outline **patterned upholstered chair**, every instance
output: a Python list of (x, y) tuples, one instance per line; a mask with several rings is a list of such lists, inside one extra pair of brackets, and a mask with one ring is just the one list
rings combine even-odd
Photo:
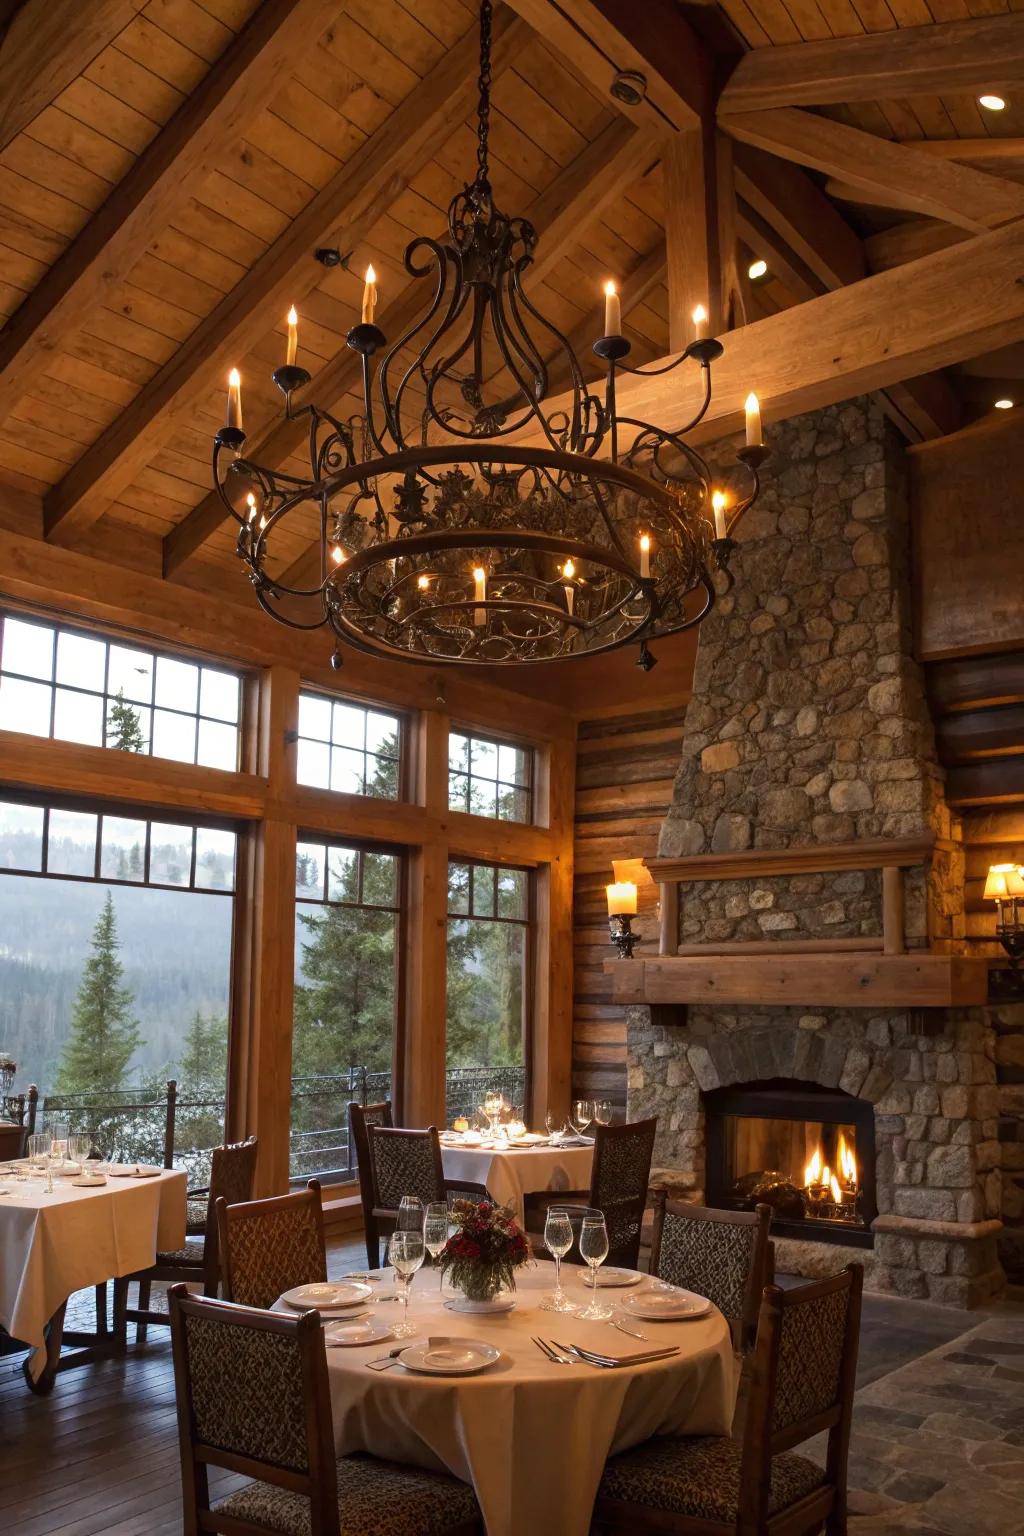
[(311, 1179), (306, 1190), (272, 1198), (231, 1205), (219, 1197), (216, 1202), (222, 1284), (226, 1299), (251, 1307), (268, 1308), (286, 1291), (299, 1285), (327, 1281), (327, 1267), (320, 1183)]
[(364, 1105), (353, 1102), (349, 1106), (350, 1144), (356, 1155), (368, 1266), (372, 1270), (381, 1266), (380, 1248), (381, 1230), (374, 1212), (374, 1199), (370, 1160), (369, 1130), (370, 1126), (394, 1127), (393, 1114), (391, 1100)]
[[(150, 1309), (152, 1282), (185, 1282), (202, 1285), (204, 1296), (216, 1296), (220, 1280), (219, 1249), (216, 1204), (221, 1197), (229, 1205), (251, 1200), (258, 1147), (256, 1137), (213, 1149), (211, 1160), (211, 1182), (204, 1194), (204, 1221), (198, 1233), (187, 1230), (186, 1243), (183, 1249), (158, 1253), (155, 1264), (148, 1269), (115, 1281), (115, 1328), (123, 1338), (127, 1322), (136, 1322), (136, 1342), (145, 1343), (149, 1322), (165, 1325), (170, 1321), (167, 1313)], [(133, 1281), (138, 1283), (138, 1304), (134, 1310), (128, 1306), (129, 1286)], [(198, 1237), (198, 1241), (188, 1242), (188, 1235)]]
[[(788, 1291), (767, 1287), (760, 1309), (751, 1396), (742, 1443), (728, 1437), (657, 1438), (608, 1461), (595, 1505), (593, 1530), (598, 1533), (670, 1533), (681, 1536), (812, 1536), (824, 1527), (828, 1536), (843, 1536), (846, 1531), (846, 1477), (858, 1345), (863, 1268), (852, 1264), (837, 1276)], [(793, 1447), (826, 1431), (828, 1436), (824, 1466), (792, 1452)]]
[[(643, 1219), (647, 1203), (649, 1177), (658, 1122), (656, 1118), (618, 1126), (596, 1126), (590, 1190), (526, 1196), (526, 1225), (529, 1232), (542, 1235), (547, 1209), (552, 1206), (576, 1206), (584, 1204), (601, 1211), (605, 1216), (609, 1238), (608, 1264), (635, 1269), (638, 1263)], [(550, 1257), (538, 1243), (535, 1247), (536, 1258)], [(572, 1251), (568, 1256), (571, 1261), (578, 1262), (578, 1255)]]
[(714, 1302), (730, 1324), (736, 1346), (745, 1351), (753, 1346), (761, 1293), (772, 1277), (769, 1264), (771, 1208), (760, 1204), (754, 1212), (731, 1212), (701, 1207), (683, 1202), (666, 1202), (664, 1191), (655, 1194), (650, 1263), (650, 1272), (670, 1284), (693, 1290)]
[[(186, 1535), (221, 1531), (236, 1536), (370, 1536), (475, 1536), (482, 1531), (477, 1503), (470, 1486), (447, 1476), (361, 1456), (336, 1460), (323, 1333), (316, 1313), (285, 1316), (189, 1295), (184, 1285), (175, 1285), (169, 1292)], [(210, 1506), (209, 1467), (224, 1467), (254, 1480)]]
[(488, 1199), (485, 1185), (464, 1180), (452, 1181), (445, 1179), (438, 1130), (432, 1126), (422, 1130), (373, 1126), (368, 1128), (372, 1198), (371, 1216), (380, 1235), (393, 1231), (396, 1224), (400, 1202), (404, 1195), (418, 1196), (425, 1205), (455, 1198)]

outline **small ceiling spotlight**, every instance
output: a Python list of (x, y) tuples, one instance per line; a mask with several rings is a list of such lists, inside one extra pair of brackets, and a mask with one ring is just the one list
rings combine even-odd
[(763, 278), (767, 275), (768, 269), (767, 262), (763, 259), (758, 258), (749, 264), (748, 271), (748, 278), (752, 281), (757, 281)]
[(981, 107), (989, 111), (998, 112), (1004, 110), (1006, 106), (1006, 100), (997, 94), (987, 94), (989, 93), (978, 96), (978, 102)]
[(611, 96), (630, 107), (637, 107), (645, 100), (647, 91), (647, 81), (642, 73), (635, 71), (618, 71), (614, 76), (609, 88)]
[(1015, 403), (1013, 399), (1008, 397), (1003, 397), (994, 401), (994, 408), (1000, 410), (1008, 410), (1013, 408)]

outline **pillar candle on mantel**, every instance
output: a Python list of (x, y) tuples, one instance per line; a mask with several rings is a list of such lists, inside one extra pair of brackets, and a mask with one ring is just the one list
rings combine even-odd
[(609, 280), (604, 284), (605, 300), (604, 336), (616, 337), (621, 335), (621, 305), (615, 283)]
[(289, 310), (287, 316), (287, 343), (286, 366), (291, 367), (295, 366), (297, 357), (297, 333), (298, 317), (296, 309), (293, 305)]
[(364, 282), (364, 287), (362, 303), (362, 324), (374, 325), (374, 318), (377, 299), (376, 275), (372, 264), (367, 267)]
[(238, 368), (231, 368), (228, 377), (228, 389), (226, 427), (242, 430), (243, 422), (241, 400), (241, 380)]
[(606, 892), (609, 916), (635, 915), (637, 911), (637, 887), (635, 883), (629, 882), (617, 882), (606, 885)]
[(760, 406), (757, 395), (752, 391), (746, 398), (745, 407), (746, 443), (747, 447), (758, 447), (762, 445), (762, 430)]

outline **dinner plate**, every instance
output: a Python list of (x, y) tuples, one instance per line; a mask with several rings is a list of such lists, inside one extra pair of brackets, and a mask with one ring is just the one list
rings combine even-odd
[(467, 1314), (497, 1314), (509, 1312), (516, 1306), (516, 1297), (508, 1292), (502, 1292), (489, 1301), (474, 1300), (464, 1296), (455, 1296), (445, 1301), (445, 1307), (450, 1310)]
[(80, 1175), (71, 1179), (71, 1183), (76, 1187), (87, 1188), (96, 1188), (105, 1186), (107, 1181), (105, 1176), (86, 1175)]
[(702, 1317), (712, 1310), (712, 1302), (706, 1298), (681, 1288), (660, 1287), (631, 1294), (621, 1300), (619, 1306), (622, 1311), (640, 1319), (655, 1321), (660, 1320), (671, 1321)]
[(361, 1282), (347, 1281), (335, 1283), (314, 1283), (296, 1287), (283, 1294), (281, 1300), (296, 1310), (340, 1311), (363, 1303), (374, 1294), (370, 1285)]
[[(611, 1267), (601, 1267), (597, 1272), (597, 1288), (617, 1288), (634, 1286), (647, 1277), (642, 1273), (631, 1269)], [(593, 1288), (593, 1282), (587, 1273), (580, 1276), (581, 1283), (588, 1288)]]
[(343, 1319), (329, 1324), (325, 1329), (325, 1342), (330, 1347), (356, 1347), (383, 1342), (393, 1337), (392, 1325), (383, 1318), (374, 1314), (359, 1318)]
[(164, 1171), (158, 1167), (137, 1164), (108, 1169), (108, 1176), (114, 1178), (150, 1178), (157, 1177)]
[(524, 1149), (535, 1148), (543, 1144), (547, 1144), (548, 1138), (538, 1133), (528, 1133), (520, 1137), (510, 1138), (508, 1143), (511, 1147)]
[(441, 1375), (460, 1375), (477, 1373), (489, 1367), (502, 1357), (499, 1349), (483, 1341), (465, 1338), (433, 1338), (426, 1342), (412, 1345), (398, 1357), (399, 1363), (407, 1369), (419, 1373)]

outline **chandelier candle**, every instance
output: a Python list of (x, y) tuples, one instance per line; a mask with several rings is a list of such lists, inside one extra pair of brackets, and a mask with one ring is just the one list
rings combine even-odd
[(241, 378), (238, 368), (231, 368), (228, 377), (228, 386), (226, 426), (237, 431), (241, 431), (243, 427), (241, 396)]
[(716, 489), (712, 495), (712, 505), (714, 520), (715, 535), (716, 539), (721, 540), (727, 536), (726, 513), (727, 499), (723, 492)]
[[(693, 318), (697, 337), (672, 360), (646, 367), (633, 363), (615, 282), (605, 283), (604, 333), (591, 346), (604, 371), (596, 383), (568, 340), (534, 307), (528, 289), (539, 237), (530, 222), (500, 209), (490, 179), (492, 0), (480, 0), (480, 64), (475, 168), (449, 206), (446, 233), (414, 237), (405, 250), (404, 266), (423, 293), (422, 308), (399, 334), (387, 337), (377, 324), (376, 273), (367, 268), (360, 320), (346, 336), (362, 373), (361, 409), (342, 420), (308, 398), (309, 373), (284, 363), (273, 373), (289, 419), (307, 424), (308, 473), (297, 475), (245, 458), (239, 396), (214, 441), (213, 480), (226, 512), (238, 524), (237, 551), (260, 607), (290, 628), (330, 627), (340, 644), (331, 661), (341, 667), (345, 648), (381, 657), (437, 664), (520, 666), (601, 654), (635, 643), (645, 672), (655, 664), (651, 643), (699, 624), (726, 585), (732, 539), (715, 537), (710, 467), (687, 439), (708, 414), (712, 366), (723, 353), (702, 304)], [(693, 405), (686, 422), (652, 423), (615, 407), (619, 376), (639, 380), (678, 369), (694, 370)], [(737, 485), (727, 487), (732, 527), (757, 498), (764, 450), (758, 429), (737, 452)], [(310, 526), (318, 527), (318, 577), (294, 586), (278, 573), (295, 568), (295, 540)], [(242, 510), (248, 490), (255, 490), (265, 526), (250, 525)], [(551, 378), (571, 380), (564, 409), (552, 395)]]
[(752, 392), (747, 396), (745, 403), (745, 417), (746, 447), (751, 448), (759, 448), (762, 444), (762, 429), (760, 407), (757, 395)]
[(293, 305), (288, 311), (287, 320), (287, 339), (286, 366), (290, 368), (296, 366), (297, 356), (297, 337), (298, 317), (296, 309)]

